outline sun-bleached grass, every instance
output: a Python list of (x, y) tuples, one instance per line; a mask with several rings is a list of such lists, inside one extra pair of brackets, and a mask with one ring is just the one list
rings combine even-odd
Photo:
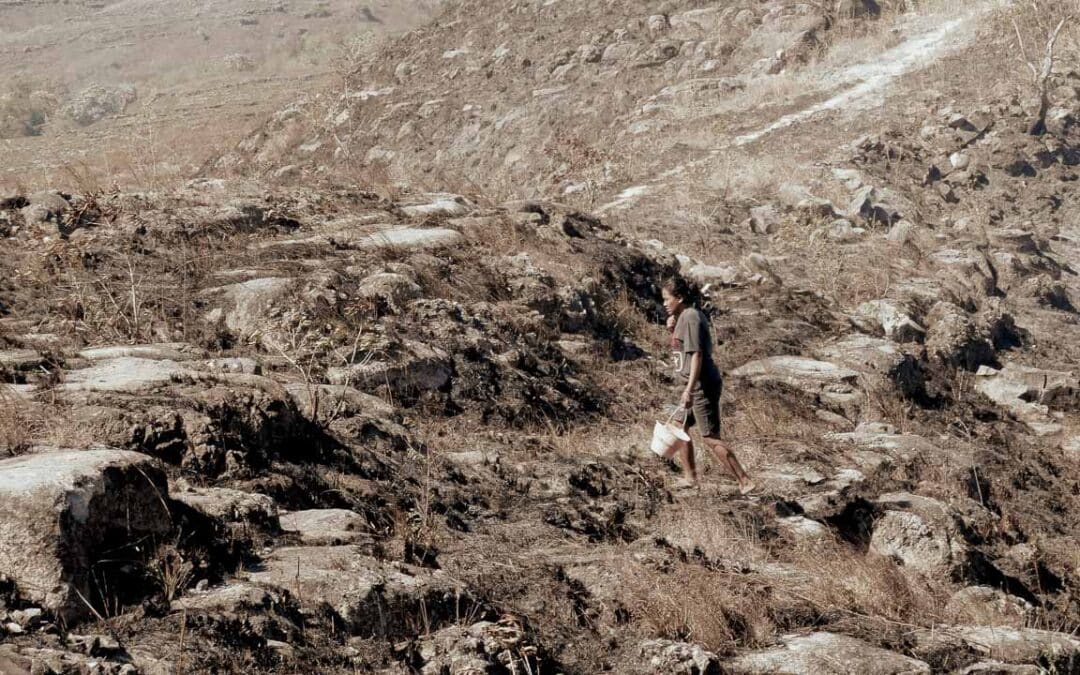
[(853, 308), (865, 301), (885, 297), (896, 275), (892, 268), (897, 260), (896, 250), (889, 246), (864, 247), (839, 245), (820, 235), (822, 228), (827, 227), (828, 221), (813, 219), (781, 230), (774, 239), (771, 253), (799, 263), (797, 270), (788, 271), (788, 275), (797, 279), (798, 286), (818, 289), (840, 308)]
[(39, 402), (24, 398), (10, 389), (7, 385), (0, 384), (0, 458), (16, 456), (32, 451), (36, 445), (70, 448), (84, 448), (93, 441), (92, 432), (82, 423), (74, 419), (69, 408), (58, 402), (43, 382), (38, 393)]
[(868, 632), (929, 627), (940, 621), (942, 600), (952, 592), (947, 582), (938, 583), (907, 576), (891, 560), (856, 550), (844, 543), (829, 539), (810, 545), (783, 548), (782, 558), (763, 546), (752, 529), (713, 514), (679, 514), (688, 521), (672, 523), (670, 543), (683, 550), (691, 559), (663, 572), (642, 564), (624, 568), (620, 578), (623, 597), (633, 621), (655, 636), (694, 642), (721, 653), (769, 645), (778, 634), (811, 626), (819, 628), (833, 624), (851, 630)]
[(33, 432), (41, 421), (34, 418), (29, 408), (16, 393), (10, 390), (6, 385), (0, 384), (0, 457), (19, 455), (27, 451), (32, 443)]
[(720, 572), (712, 572), (692, 565), (681, 565), (670, 574), (658, 574), (642, 568), (623, 578), (624, 601), (634, 622), (656, 637), (692, 642), (721, 654), (730, 654), (741, 648), (764, 647), (773, 640), (778, 628), (769, 613), (767, 586), (747, 576)]

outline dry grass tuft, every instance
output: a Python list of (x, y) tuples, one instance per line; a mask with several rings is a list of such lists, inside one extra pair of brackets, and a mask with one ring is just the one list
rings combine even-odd
[(866, 247), (862, 246), (839, 246), (821, 235), (821, 229), (829, 224), (825, 221), (812, 220), (804, 222), (800, 226), (782, 228), (775, 238), (772, 254), (786, 257), (791, 261), (798, 261), (798, 269), (786, 271), (785, 276), (799, 278), (799, 286), (820, 290), (825, 296), (842, 308), (853, 308), (865, 301), (885, 297), (895, 274), (893, 267), (897, 259), (896, 251), (887, 246)]
[(798, 573), (779, 580), (775, 588), (776, 595), (804, 603), (818, 615), (838, 620), (846, 616), (872, 620), (888, 624), (901, 624), (915, 626), (931, 625), (940, 619), (940, 608), (935, 598), (949, 597), (949, 592), (931, 588), (928, 580), (925, 587), (908, 577), (889, 558), (855, 551), (842, 542), (824, 543), (810, 552), (792, 551), (793, 566)]
[(194, 565), (186, 559), (180, 550), (173, 544), (160, 547), (152, 560), (147, 565), (148, 573), (163, 595), (166, 601), (170, 603), (182, 594), (192, 580), (195, 570)]
[(822, 434), (830, 429), (814, 416), (812, 406), (807, 402), (802, 401), (797, 394), (780, 393), (775, 390), (746, 385), (740, 386), (729, 405), (726, 400), (723, 412), (724, 416), (725, 434), (730, 439), (764, 441), (776, 440), (799, 441), (815, 445), (819, 442)]
[(766, 561), (766, 552), (753, 539), (726, 528), (701, 525), (695, 530), (704, 537), (699, 545), (725, 557), (719, 560), (707, 560), (707, 565), (681, 564), (666, 572), (643, 568), (628, 571), (622, 580), (627, 604), (633, 618), (656, 636), (695, 642), (722, 654), (769, 645), (778, 633), (813, 627), (843, 626), (846, 631), (870, 632), (931, 626), (940, 621), (941, 608), (935, 598), (948, 597), (948, 589), (938, 589), (906, 577), (893, 562), (883, 557), (861, 553), (840, 542), (824, 541), (811, 547), (787, 549), (787, 562)]
[(5, 385), (0, 384), (0, 458), (16, 456), (29, 452), (37, 444), (75, 448), (86, 447), (94, 440), (90, 431), (73, 419), (64, 407), (54, 403), (39, 403), (26, 400), (13, 392)]
[(16, 456), (25, 452), (31, 447), (33, 432), (42, 421), (32, 414), (29, 408), (18, 395), (13, 392), (5, 385), (0, 384), (0, 456)]
[(692, 565), (681, 565), (670, 574), (657, 574), (642, 570), (624, 578), (626, 604), (635, 620), (659, 637), (696, 643), (721, 654), (730, 654), (741, 648), (763, 647), (769, 644), (776, 632), (776, 626), (770, 614), (767, 585), (739, 575), (709, 571)]

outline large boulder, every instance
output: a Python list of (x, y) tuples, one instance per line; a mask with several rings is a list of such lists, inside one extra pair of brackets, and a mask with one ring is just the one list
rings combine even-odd
[(874, 18), (879, 16), (881, 12), (881, 6), (874, 0), (837, 0), (836, 7), (836, 15), (847, 18)]
[(1062, 425), (1050, 414), (1050, 406), (1061, 407), (1074, 407), (1080, 390), (1080, 382), (1073, 372), (1053, 371), (1009, 363), (999, 370), (986, 366), (980, 367), (976, 374), (976, 390), (1005, 410), (1013, 417), (1027, 425), (1038, 436), (1051, 436), (1062, 432)]
[(0, 572), (14, 579), (20, 595), (69, 622), (90, 613), (87, 603), (100, 599), (111, 568), (126, 557), (136, 557), (157, 537), (168, 534), (172, 525), (167, 503), (168, 485), (156, 460), (142, 454), (112, 449), (74, 450), (51, 450), (0, 461)]
[(289, 547), (274, 550), (246, 575), (249, 581), (285, 589), (294, 594), (304, 605), (328, 611), (355, 635), (394, 637), (415, 633), (421, 627), (416, 622), (422, 611), (426, 613), (427, 625), (433, 627), (467, 613), (474, 604), (467, 592), (442, 572), (386, 563), (368, 555), (361, 546), (339, 546)]
[(273, 499), (265, 495), (226, 488), (192, 487), (173, 494), (173, 499), (206, 518), (227, 523), (236, 523), (247, 526), (253, 525), (277, 531), (279, 524), (277, 507)]
[(928, 575), (948, 572), (964, 561), (967, 547), (949, 506), (933, 498), (901, 492), (881, 495), (876, 502), (885, 510), (884, 515), (875, 522), (870, 544), (870, 550), (881, 555), (892, 557), (902, 563), (905, 568)]
[(880, 424), (863, 423), (852, 432), (826, 434), (825, 439), (850, 448), (848, 452), (862, 470), (875, 470), (895, 463), (909, 464), (921, 459), (937, 456), (941, 453), (934, 445), (921, 436), (908, 434), (898, 434), (895, 429)]
[(981, 661), (971, 665), (958, 672), (959, 675), (1045, 675), (1046, 671), (1038, 666), (1032, 665), (1026, 665), (1006, 664), (999, 661), (990, 660), (988, 661)]
[(90, 125), (104, 118), (122, 113), (132, 103), (138, 99), (135, 87), (129, 83), (111, 87), (94, 83), (82, 90), (61, 112), (81, 126)]
[(755, 675), (761, 673), (768, 673), (780, 675), (847, 675), (851, 673), (859, 673), (863, 675), (928, 675), (931, 671), (928, 665), (924, 662), (876, 647), (855, 638), (826, 632), (818, 632), (805, 635), (788, 635), (780, 638), (780, 646), (743, 655), (724, 663), (725, 671), (737, 675)]
[(420, 675), (442, 675), (447, 673), (478, 674), (539, 672), (535, 646), (530, 643), (529, 636), (519, 623), (508, 617), (498, 623), (483, 621), (470, 625), (452, 625), (425, 636), (419, 640), (416, 651)]
[(1040, 664), (1045, 666), (1045, 672), (1060, 673), (1080, 673), (1080, 640), (1070, 634), (1029, 628), (1016, 628), (1004, 626), (969, 626), (936, 626), (933, 630), (925, 629), (917, 631), (913, 634), (915, 653), (938, 661), (949, 659), (950, 655), (961, 654), (972, 654), (1008, 664)]
[(874, 531), (871, 541), (871, 550), (878, 554), (896, 557), (906, 568), (929, 574), (945, 570), (952, 566), (954, 559), (950, 538), (943, 531), (935, 529), (917, 514), (900, 511), (889, 511), (875, 522)]
[(787, 183), (780, 186), (777, 195), (781, 204), (788, 209), (804, 217), (824, 219), (829, 218), (835, 218), (841, 215), (829, 200), (815, 196), (805, 186), (796, 184)]
[(169, 360), (159, 360), (131, 357), (121, 357), (101, 360), (88, 367), (68, 372), (61, 388), (69, 392), (106, 392), (136, 394), (164, 386), (182, 377), (188, 371), (182, 364)]
[(859, 218), (870, 224), (879, 224), (885, 227), (890, 227), (901, 220), (906, 214), (910, 214), (912, 210), (910, 203), (905, 199), (889, 189), (864, 186), (856, 191), (847, 212), (853, 218)]
[(464, 214), (471, 210), (471, 205), (463, 196), (447, 193), (433, 193), (426, 195), (429, 201), (400, 206), (401, 212), (410, 217), (419, 218), (434, 216), (455, 216)]
[(703, 286), (713, 284), (723, 286), (736, 285), (744, 275), (738, 267), (733, 265), (710, 265), (698, 262), (687, 267), (685, 275)]
[(372, 395), (364, 393), (350, 386), (339, 384), (300, 383), (289, 383), (285, 388), (289, 396), (300, 412), (307, 419), (318, 422), (334, 417), (349, 417), (364, 416), (376, 419), (391, 418), (395, 412), (393, 406)]
[(26, 377), (45, 363), (44, 359), (37, 351), (26, 349), (0, 349), (0, 382), (15, 383), (25, 381)]
[(362, 280), (358, 288), (357, 292), (360, 297), (383, 302), (390, 308), (397, 311), (404, 307), (409, 301), (421, 296), (421, 287), (403, 274), (391, 272), (380, 272), (369, 276)]
[(855, 386), (859, 377), (859, 372), (832, 363), (796, 356), (776, 356), (750, 362), (732, 371), (733, 376), (745, 379), (756, 384), (780, 384), (808, 394), (824, 405), (845, 410), (856, 406), (863, 396)]
[(296, 285), (296, 280), (280, 277), (263, 277), (232, 284), (208, 291), (206, 295), (214, 295), (219, 305), (207, 313), (206, 320), (211, 323), (221, 322), (242, 340), (248, 340), (261, 336), (270, 321), (273, 306), (281, 301)]
[(918, 396), (924, 389), (924, 375), (915, 357), (905, 349), (890, 340), (859, 334), (851, 334), (826, 343), (814, 350), (814, 357), (857, 371), (871, 384), (880, 385), (891, 382), (906, 396), (911, 397)]
[(748, 363), (732, 371), (733, 375), (759, 382), (773, 381), (786, 383), (798, 389), (815, 390), (825, 385), (841, 382), (851, 382), (858, 378), (859, 372), (830, 363), (797, 356), (774, 356)]
[(717, 656), (699, 645), (662, 639), (649, 639), (638, 644), (638, 655), (647, 662), (653, 673), (668, 673), (672, 675), (701, 675), (718, 674), (720, 670)]
[(886, 299), (866, 301), (858, 307), (851, 317), (852, 323), (859, 329), (876, 336), (882, 336), (897, 342), (906, 342), (921, 341), (926, 330), (915, 321), (907, 310), (894, 301)]
[(994, 346), (988, 338), (980, 332), (973, 318), (961, 308), (950, 302), (942, 301), (935, 304), (927, 316), (928, 329), (925, 340), (927, 353), (931, 358), (949, 366), (973, 370), (982, 365), (992, 363), (994, 359)]
[(366, 236), (351, 243), (356, 249), (383, 249), (422, 250), (446, 248), (458, 245), (464, 241), (464, 237), (458, 231), (445, 228), (422, 228), (396, 227), (383, 230)]
[(972, 586), (963, 588), (951, 597), (945, 607), (945, 615), (952, 622), (962, 624), (1022, 626), (1034, 611), (1034, 607), (1024, 599), (1008, 594), (996, 588), (985, 586)]
[(37, 225), (45, 223), (52, 223), (58, 226), (62, 224), (71, 206), (69, 199), (57, 191), (47, 190), (32, 194), (26, 201), (26, 205), (21, 210), (21, 214), (26, 224)]
[(687, 11), (669, 16), (668, 23), (672, 31), (684, 31), (688, 36), (695, 37), (712, 34), (727, 21), (726, 14), (721, 6), (715, 6)]
[(341, 509), (313, 509), (285, 513), (280, 516), (281, 529), (288, 533), (294, 533), (305, 546), (327, 546), (351, 544), (358, 544), (371, 541), (372, 537), (366, 532), (371, 528), (362, 516), (352, 511)]
[(92, 362), (98, 362), (124, 358), (182, 362), (187, 360), (206, 358), (206, 351), (187, 343), (152, 343), (150, 344), (122, 345), (114, 345), (86, 348), (77, 353), (80, 358)]
[(72, 418), (96, 439), (110, 446), (145, 453), (209, 477), (228, 472), (246, 472), (257, 466), (264, 466), (275, 457), (300, 451), (297, 441), (310, 438), (310, 428), (281, 384), (259, 375), (205, 370), (215, 362), (177, 362), (130, 358), (104, 360), (84, 369), (69, 372), (63, 386), (65, 402), (72, 405)]
[(192, 589), (171, 603), (171, 610), (176, 611), (185, 611), (192, 615), (237, 614), (254, 613), (286, 604), (282, 593), (273, 593), (271, 589), (245, 582), (235, 582), (203, 590)]
[(405, 341), (385, 355), (346, 366), (332, 368), (327, 371), (327, 376), (331, 383), (352, 385), (362, 389), (377, 389), (387, 387), (396, 394), (405, 394), (439, 389), (448, 384), (453, 373), (453, 367), (449, 355), (441, 349), (417, 341)]
[(765, 205), (751, 208), (749, 221), (752, 231), (758, 234), (773, 234), (778, 230), (780, 222), (780, 215), (772, 205)]
[(995, 272), (984, 254), (975, 250), (946, 249), (932, 252), (928, 257), (929, 262), (937, 271), (936, 277), (941, 281), (980, 297), (993, 295), (997, 288)]

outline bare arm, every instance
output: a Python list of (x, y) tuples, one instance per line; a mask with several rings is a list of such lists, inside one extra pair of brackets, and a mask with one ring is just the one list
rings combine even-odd
[(689, 375), (686, 388), (682, 396), (682, 402), (685, 407), (689, 408), (692, 401), (692, 394), (700, 376), (703, 360), (702, 352), (698, 351), (693, 353), (691, 359)]

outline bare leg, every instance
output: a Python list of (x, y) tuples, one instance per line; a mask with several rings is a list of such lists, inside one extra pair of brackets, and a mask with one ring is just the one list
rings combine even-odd
[(680, 443), (680, 447), (677, 454), (683, 473), (684, 480), (693, 485), (697, 486), (697, 474), (694, 453), (693, 443), (691, 442)]
[(720, 464), (728, 470), (738, 481), (741, 491), (745, 494), (755, 487), (749, 476), (732, 450), (722, 441), (718, 438), (710, 436), (704, 436), (703, 441)]

